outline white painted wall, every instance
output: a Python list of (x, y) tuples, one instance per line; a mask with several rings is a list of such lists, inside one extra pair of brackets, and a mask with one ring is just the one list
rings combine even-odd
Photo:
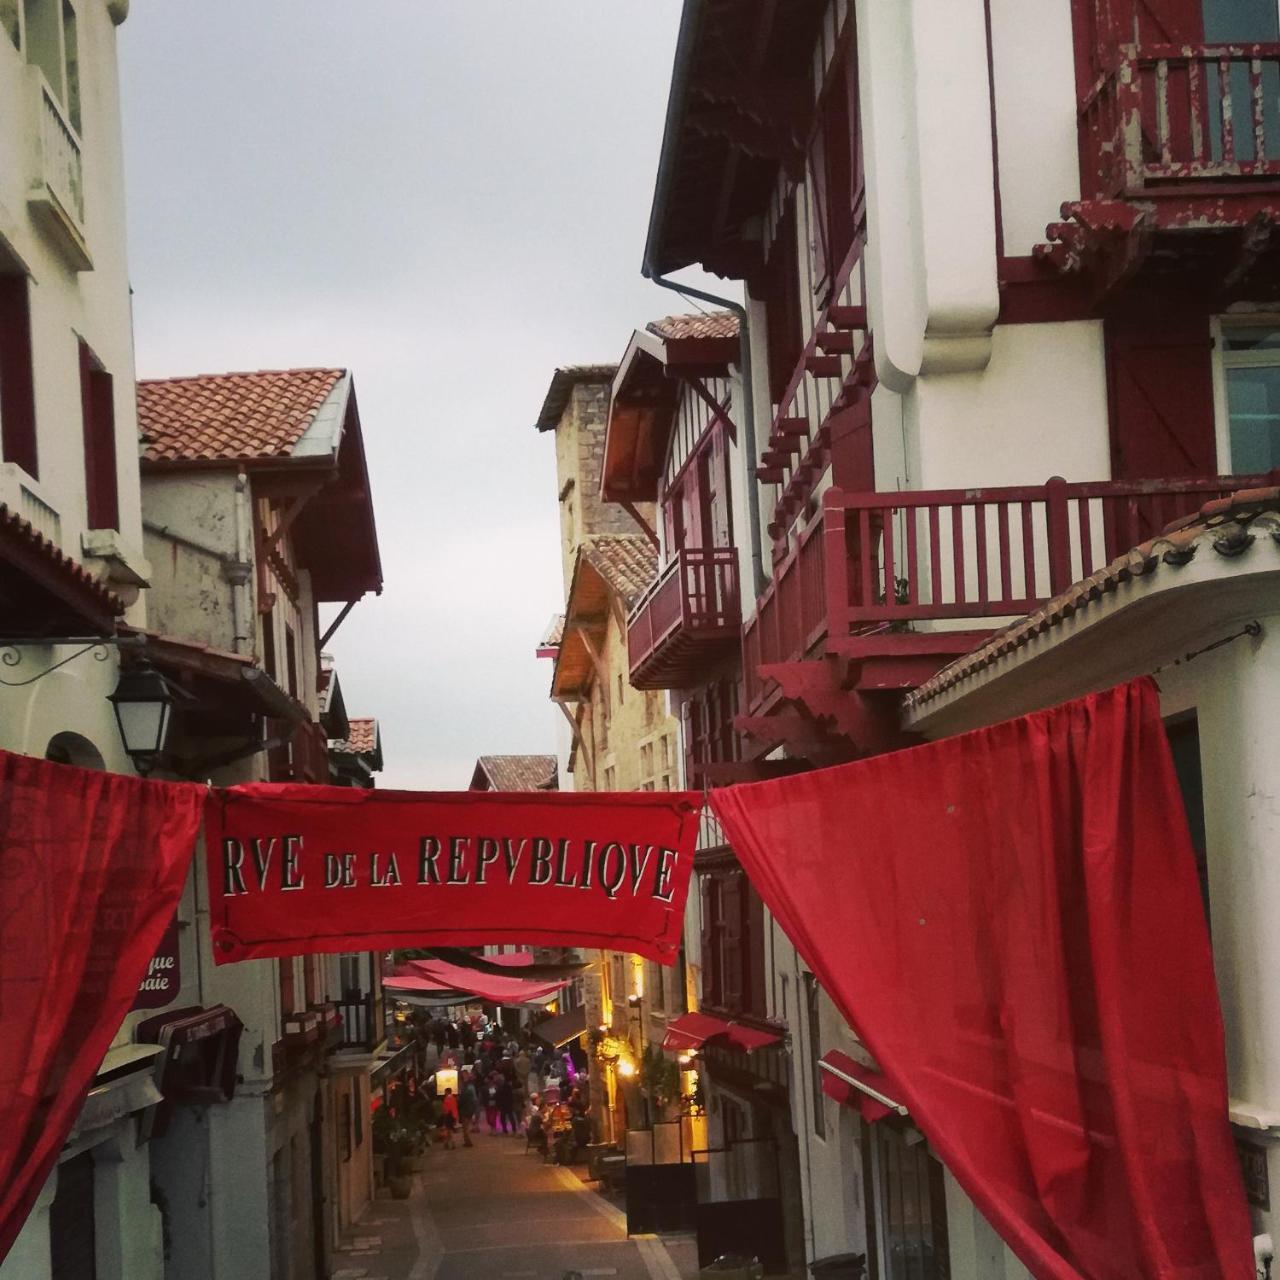
[(1080, 197), (1076, 94), (1070, 0), (1041, 0), (1031, 5), (1022, 0), (990, 0), (992, 57), (997, 134), (1003, 250), (1006, 256), (1030, 256), (1035, 245), (1044, 242), (1047, 224), (1060, 219), (1060, 204)]

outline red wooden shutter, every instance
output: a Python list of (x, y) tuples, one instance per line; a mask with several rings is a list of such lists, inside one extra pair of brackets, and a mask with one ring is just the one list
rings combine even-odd
[(92, 529), (119, 529), (119, 516), (113, 381), (111, 375), (100, 369), (87, 345), (82, 340), (79, 345), (87, 514), (88, 526)]
[(716, 876), (705, 875), (700, 878), (701, 906), (702, 994), (703, 1002), (714, 1007), (720, 1004), (721, 987), (718, 948), (718, 923), (720, 907), (719, 885)]
[(38, 478), (38, 469), (31, 338), (27, 279), (24, 275), (0, 276), (0, 460), (16, 464), (33, 478)]
[(296, 1011), (295, 1004), (294, 977), (294, 959), (286, 957), (279, 960), (279, 988), (282, 1016), (286, 1017)]
[(722, 1005), (728, 1011), (740, 1011), (743, 1007), (745, 966), (744, 947), (744, 875), (737, 870), (725, 875), (722, 885), (724, 975), (723, 980)]
[(1113, 479), (1136, 479), (1217, 475), (1212, 367), (1212, 345), (1207, 316), (1174, 316), (1155, 321), (1146, 318), (1140, 323), (1108, 319), (1105, 326)]

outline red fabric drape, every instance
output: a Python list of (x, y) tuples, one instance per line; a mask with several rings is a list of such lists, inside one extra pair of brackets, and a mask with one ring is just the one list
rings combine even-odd
[(569, 979), (551, 981), (521, 978), (514, 974), (509, 977), (487, 974), (435, 959), (410, 961), (399, 969), (395, 977), (384, 981), (387, 991), (402, 989), (412, 990), (415, 983), (425, 981), (429, 986), (419, 989), (453, 989), (470, 993), (477, 998), (497, 1004), (516, 1004), (541, 1000), (551, 996), (568, 984)]
[(7, 1254), (58, 1157), (98, 1067), (131, 1006), (151, 958), (177, 907), (201, 820), (204, 787), (143, 781), (136, 778), (75, 768), (0, 752), (0, 1260)]
[(1134, 1280), (1139, 1277), (1215, 1280), (1252, 1275), (1249, 1218), (1228, 1123), (1221, 1017), (1193, 854), (1153, 682), (1144, 680), (978, 732), (841, 767), (711, 793), (715, 811), (765, 902), (883, 1069), (890, 1085), (965, 1190), (1034, 1274), (1059, 1280)]

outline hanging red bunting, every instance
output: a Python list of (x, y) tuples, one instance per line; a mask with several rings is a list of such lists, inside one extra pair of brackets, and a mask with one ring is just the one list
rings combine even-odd
[(1222, 1022), (1195, 862), (1154, 684), (1145, 680), (978, 732), (841, 767), (713, 792), (713, 806), (764, 901), (892, 1082), (893, 1091), (965, 1190), (1035, 1276), (1058, 1280), (1204, 1280), (1253, 1274), (1250, 1221), (1228, 1121)]
[(677, 957), (702, 797), (691, 793), (414, 793), (258, 783), (211, 793), (205, 818), (214, 957), (218, 964), (255, 957), (416, 946), (500, 943), (600, 947), (629, 951), (669, 964)]
[(154, 783), (0, 752), (0, 1261), (8, 1252), (55, 1162), (103, 1058), (138, 995), (140, 984), (177, 907), (200, 824), (205, 788), (187, 784)]

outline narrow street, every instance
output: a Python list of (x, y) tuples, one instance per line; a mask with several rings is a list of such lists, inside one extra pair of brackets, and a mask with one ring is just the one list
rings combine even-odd
[(567, 1272), (626, 1280), (680, 1280), (697, 1274), (694, 1244), (689, 1238), (626, 1237), (624, 1215), (569, 1169), (545, 1163), (535, 1152), (526, 1153), (524, 1135), (493, 1137), (481, 1133), (472, 1148), (430, 1149), (409, 1200), (379, 1199), (371, 1204), (360, 1226), (334, 1260), (331, 1280), (559, 1280)]

